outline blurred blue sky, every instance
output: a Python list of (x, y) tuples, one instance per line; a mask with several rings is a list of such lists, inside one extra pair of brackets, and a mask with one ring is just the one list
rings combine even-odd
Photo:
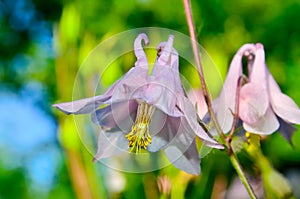
[[(22, 95), (0, 91), (0, 130), (1, 166), (9, 170), (18, 167), (23, 168), (30, 183), (30, 186), (37, 191), (45, 192), (50, 190), (54, 182), (56, 174), (55, 172), (60, 164), (61, 156), (56, 139), (56, 133), (57, 125), (54, 120), (49, 115), (36, 105), (36, 101), (33, 99), (38, 99), (39, 97), (35, 95), (31, 95), (23, 90)], [(33, 96), (32, 101), (21, 96), (26, 94), (29, 94), (29, 96)]]
[[(0, 40), (3, 52), (0, 61), (0, 166), (8, 171), (17, 168), (21, 168), (32, 193), (46, 194), (54, 186), (62, 160), (62, 155), (58, 144), (56, 134), (58, 125), (51, 114), (51, 107), (49, 103), (49, 89), (44, 82), (44, 74), (54, 65), (49, 63), (54, 56), (52, 45), (52, 24), (44, 19), (42, 14), (36, 10), (33, 3), (29, 0), (4, 0), (0, 2)], [(19, 44), (24, 39), (29, 41), (29, 45), (23, 48)]]

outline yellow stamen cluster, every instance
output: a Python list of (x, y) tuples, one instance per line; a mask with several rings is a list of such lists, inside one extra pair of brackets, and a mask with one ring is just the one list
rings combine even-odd
[(130, 131), (126, 136), (129, 142), (128, 141), (128, 145), (131, 149), (130, 152), (132, 152), (135, 150), (136, 153), (140, 152), (142, 148), (146, 149), (148, 145), (152, 142), (151, 136), (149, 132), (149, 125), (153, 114), (155, 109), (156, 108), (144, 102), (142, 102), (138, 104), (136, 119), (131, 129), (131, 133)]

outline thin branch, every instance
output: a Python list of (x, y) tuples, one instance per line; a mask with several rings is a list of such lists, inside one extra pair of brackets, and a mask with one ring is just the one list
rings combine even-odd
[(196, 35), (194, 24), (191, 11), (190, 1), (188, 0), (183, 0), (185, 10), (186, 14), (187, 22), (189, 29), (189, 33), (190, 33), (193, 51), (195, 58), (197, 69), (201, 84), (203, 92), (204, 97), (208, 108), (208, 111), (210, 115), (216, 129), (218, 133), (222, 140), (223, 144), (227, 145), (226, 138), (226, 137), (222, 131), (220, 126), (218, 123), (212, 107), (212, 101), (209, 95), (206, 83), (204, 77), (203, 68), (201, 63), (197, 40)]

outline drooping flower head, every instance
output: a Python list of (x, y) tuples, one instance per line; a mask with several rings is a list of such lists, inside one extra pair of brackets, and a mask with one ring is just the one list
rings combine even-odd
[(173, 47), (174, 36), (170, 35), (168, 41), (160, 43), (157, 48), (159, 56), (157, 58), (151, 75), (148, 75), (148, 61), (142, 47), (142, 40), (146, 45), (150, 42), (145, 34), (139, 34), (134, 43), (134, 50), (137, 60), (134, 67), (130, 70), (119, 80), (115, 83), (102, 95), (66, 103), (53, 105), (67, 114), (75, 114), (92, 113), (92, 121), (100, 125), (100, 132), (98, 140), (98, 150), (94, 158), (96, 160), (112, 156), (122, 152), (127, 151), (138, 153), (144, 150), (155, 152), (163, 148), (166, 155), (173, 164), (180, 169), (193, 174), (199, 174), (200, 170), (200, 161), (195, 142), (196, 134), (206, 145), (216, 148), (223, 148), (223, 146), (207, 135), (197, 122), (197, 116), (194, 107), (184, 94), (180, 79), (178, 65), (178, 53)]
[[(243, 121), (243, 128), (247, 131), (258, 134), (270, 134), (280, 129), (283, 134), (290, 139), (291, 134), (294, 129), (290, 124), (300, 124), (300, 111), (298, 107), (292, 99), (286, 95), (282, 93), (279, 87), (266, 66), (264, 49), (262, 44), (258, 43), (259, 44), (247, 44), (242, 46), (238, 51), (231, 62), (229, 70), (220, 95), (214, 102), (217, 117), (225, 133), (229, 131), (232, 125), (234, 115), (238, 114), (238, 117)], [(236, 99), (236, 95), (238, 84), (238, 80), (244, 73), (242, 63), (242, 57), (246, 57), (248, 61), (248, 75), (247, 79), (240, 89), (240, 94), (238, 100)], [(239, 102), (239, 112), (235, 113), (236, 102)]]

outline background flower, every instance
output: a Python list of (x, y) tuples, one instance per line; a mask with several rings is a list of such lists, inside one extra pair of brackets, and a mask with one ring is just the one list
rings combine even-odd
[[(265, 59), (265, 53), (262, 44), (247, 44), (242, 46), (234, 57), (231, 63), (228, 74), (219, 98), (215, 101), (215, 108), (218, 119), (223, 125), (222, 127), (224, 132), (228, 132), (232, 125), (234, 115), (238, 114), (238, 116), (243, 122), (243, 126), (246, 131), (259, 134), (270, 134), (275, 132), (279, 128), (279, 124), (285, 126), (289, 123), (295, 123), (300, 124), (300, 110), (290, 97), (281, 93), (280, 89), (272, 76), (266, 66)], [(243, 71), (242, 61), (244, 55), (248, 60), (248, 76), (246, 82), (241, 87), (238, 101), (236, 99), (238, 83), (238, 79), (244, 75), (245, 71)], [(283, 128), (281, 129), (290, 141), (293, 130), (295, 129), (289, 128)], [(235, 114), (236, 101), (239, 102), (239, 112)], [(277, 117), (281, 118), (279, 123)]]

